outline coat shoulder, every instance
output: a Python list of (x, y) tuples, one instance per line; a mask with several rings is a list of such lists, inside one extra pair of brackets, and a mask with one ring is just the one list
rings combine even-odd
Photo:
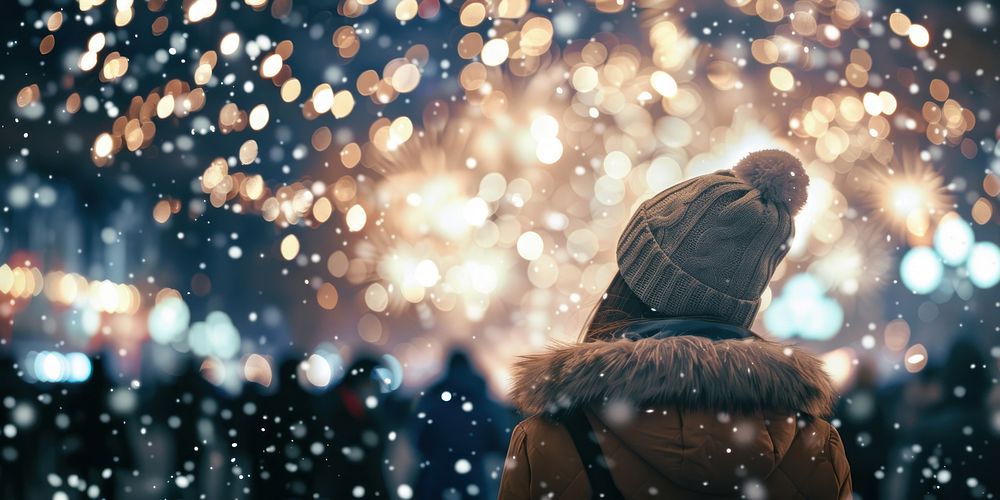
[(556, 454), (564, 454), (568, 450), (575, 450), (571, 437), (563, 426), (549, 417), (542, 415), (534, 415), (524, 420), (515, 427), (514, 433), (523, 434), (527, 447), (529, 457), (543, 458), (550, 458)]
[[(549, 417), (541, 415), (536, 415), (526, 419), (516, 426), (512, 434), (512, 450), (516, 440), (521, 446), (520, 451), (523, 455), (522, 462), (527, 468), (528, 486), (532, 499), (552, 494), (558, 497), (573, 498), (589, 496), (589, 488), (582, 464), (571, 437), (564, 427)], [(511, 466), (513, 456), (507, 456), (507, 467)]]
[(538, 414), (527, 418), (518, 423), (515, 429), (519, 428), (530, 438), (534, 437), (540, 434), (553, 433), (563, 430), (561, 425), (548, 416), (542, 414)]
[(836, 499), (851, 498), (851, 486), (850, 471), (844, 448), (838, 431), (828, 421), (818, 418), (803, 419), (790, 448), (783, 458), (779, 467), (775, 474), (781, 477), (773, 479), (792, 488), (807, 498), (823, 498)]

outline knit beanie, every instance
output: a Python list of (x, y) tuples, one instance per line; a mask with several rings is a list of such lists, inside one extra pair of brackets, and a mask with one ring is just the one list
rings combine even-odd
[(794, 229), (793, 217), (806, 202), (809, 181), (800, 161), (790, 154), (779, 150), (764, 150), (749, 154), (731, 170), (722, 170), (690, 179), (668, 188), (640, 205), (618, 242), (617, 257), (620, 273), (633, 292), (648, 306), (670, 317), (703, 316), (746, 327), (750, 326), (760, 305), (760, 298), (780, 261), (786, 255)]

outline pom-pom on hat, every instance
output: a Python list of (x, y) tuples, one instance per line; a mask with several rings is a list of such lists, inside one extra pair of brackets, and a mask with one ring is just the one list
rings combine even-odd
[(740, 179), (756, 188), (760, 193), (762, 198), (778, 204), (785, 204), (794, 216), (805, 204), (807, 197), (806, 190), (809, 180), (799, 160), (787, 152), (776, 150), (762, 150), (750, 154), (740, 161), (733, 170)]
[(627, 226), (618, 243), (617, 258), (621, 275), (632, 290), (645, 304), (666, 315), (677, 317), (708, 317), (746, 327), (751, 325), (760, 304), (760, 296), (766, 288), (778, 264), (787, 252), (794, 229), (793, 216), (805, 205), (809, 180), (799, 160), (787, 152), (776, 150), (763, 150), (748, 155), (731, 170), (723, 170), (690, 179), (667, 189), (641, 204)]

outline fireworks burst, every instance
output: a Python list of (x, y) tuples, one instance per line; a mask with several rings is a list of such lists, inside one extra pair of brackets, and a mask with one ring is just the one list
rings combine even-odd
[[(234, 226), (278, 237), (257, 249), (223, 244), (228, 257), (249, 266), (248, 257), (278, 262), (282, 276), (298, 276), (309, 288), (304, 300), (358, 329), (346, 338), (408, 353), (420, 332), (407, 328), (414, 317), (422, 330), (464, 331), (478, 322), (494, 326), (480, 337), (482, 348), (513, 354), (517, 349), (499, 345), (514, 333), (533, 345), (575, 337), (581, 320), (614, 272), (614, 242), (633, 208), (644, 199), (685, 178), (729, 167), (750, 150), (778, 147), (800, 155), (812, 179), (809, 203), (797, 220), (792, 252), (768, 294), (808, 269), (846, 303), (890, 282), (900, 234), (908, 245), (928, 245), (942, 216), (953, 211), (995, 235), (997, 176), (959, 163), (997, 154), (988, 131), (993, 117), (977, 81), (996, 77), (994, 67), (964, 75), (948, 69), (959, 34), (927, 17), (864, 9), (858, 2), (743, 0), (700, 6), (674, 1), (537, 6), (518, 0), (442, 4), (434, 0), (378, 3), (343, 0), (333, 10), (266, 0), (224, 3), (213, 0), (108, 4), (91, 0), (64, 9), (40, 7), (22, 11), (27, 33), (8, 55), (36, 51), (46, 64), (5, 74), (5, 86), (13, 85), (14, 122), (27, 127), (24, 144), (9, 152), (9, 171), (20, 176), (28, 163), (87, 157), (104, 182), (136, 187), (158, 227), (183, 239), (183, 227), (213, 225), (207, 240), (237, 240)], [(157, 272), (146, 268), (126, 311), (103, 311), (107, 314), (147, 314)], [(220, 277), (200, 267), (194, 277), (168, 286), (206, 296)], [(263, 271), (261, 293), (303, 296), (302, 286), (274, 282), (274, 273)], [(0, 273), (0, 291), (16, 303), (40, 294), (17, 280), (7, 286)], [(5, 196), (15, 211), (25, 208), (26, 182), (13, 178)], [(56, 132), (58, 156), (50, 156), (37, 141)], [(235, 221), (232, 213), (273, 223), (273, 228)], [(62, 305), (65, 294), (46, 290), (44, 297)]]

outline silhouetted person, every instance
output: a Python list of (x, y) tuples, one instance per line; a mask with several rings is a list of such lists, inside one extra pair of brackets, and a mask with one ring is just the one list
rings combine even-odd
[(339, 384), (325, 395), (323, 399), (331, 411), (329, 426), (331, 432), (324, 435), (324, 440), (332, 434), (332, 441), (325, 447), (316, 477), (316, 488), (320, 498), (388, 498), (383, 466), (386, 446), (380, 411), (380, 385), (374, 374), (378, 362), (362, 356), (354, 361)]
[(451, 354), (446, 372), (442, 378), (428, 390), (418, 403), (415, 433), (416, 446), (422, 458), (414, 498), (439, 500), (469, 497), (491, 498), (495, 496), (497, 481), (488, 479), (485, 459), (491, 454), (499, 454), (505, 450), (504, 410), (489, 397), (485, 380), (472, 365), (470, 359), (464, 352), (456, 351)]
[(271, 424), (267, 406), (268, 393), (266, 388), (259, 384), (249, 381), (244, 383), (242, 395), (240, 399), (242, 407), (236, 422), (240, 438), (239, 445), (245, 454), (249, 476), (251, 498), (268, 498), (263, 495), (266, 491), (268, 483), (262, 478), (262, 471), (265, 465), (265, 450), (271, 443), (268, 433), (261, 431)]
[(1000, 437), (990, 423), (990, 414), (986, 409), (985, 398), (990, 389), (990, 373), (979, 347), (969, 339), (959, 339), (953, 346), (940, 375), (943, 388), (943, 396), (938, 404), (930, 408), (915, 428), (910, 442), (920, 448), (910, 466), (908, 491), (904, 498), (911, 499), (931, 498), (944, 499), (967, 498), (984, 498), (986, 494), (1000, 492), (1000, 478), (997, 473), (997, 465), (1000, 461)]
[(29, 490), (37, 479), (39, 411), (33, 399), (35, 392), (30, 385), (21, 378), (15, 365), (15, 360), (3, 354), (0, 358), (0, 498), (27, 498)]
[(101, 498), (111, 500), (119, 496), (120, 475), (128, 473), (136, 464), (128, 432), (128, 418), (135, 413), (134, 394), (122, 393), (115, 401), (116, 391), (129, 391), (127, 387), (117, 387), (109, 374), (105, 361), (100, 355), (92, 358), (92, 371), (90, 377), (76, 388), (67, 409), (70, 427), (75, 435), (79, 436), (81, 445), (69, 459), (68, 463), (90, 484), (99, 486)]
[(221, 497), (231, 494), (239, 494), (240, 498), (251, 483), (247, 475), (251, 462), (246, 455), (249, 450), (244, 447), (249, 443), (245, 440), (247, 430), (244, 426), (244, 418), (243, 407), (246, 401), (244, 396), (220, 386), (213, 386), (213, 407), (210, 413), (212, 434), (211, 442), (213, 451), (212, 464), (222, 464), (212, 472), (215, 490), (210, 491), (209, 497)]
[(170, 473), (173, 477), (167, 483), (172, 498), (195, 497), (206, 488), (205, 479), (200, 474), (205, 451), (205, 447), (200, 430), (203, 421), (202, 406), (203, 398), (209, 395), (208, 383), (200, 373), (198, 360), (192, 357), (185, 361), (183, 369), (179, 376), (161, 386), (157, 400), (154, 407), (160, 424), (165, 426), (173, 449), (173, 461)]
[(312, 497), (309, 491), (310, 479), (314, 471), (314, 461), (308, 454), (309, 438), (312, 433), (312, 397), (301, 385), (297, 376), (299, 361), (289, 359), (280, 364), (277, 390), (265, 401), (264, 408), (267, 418), (261, 417), (261, 434), (263, 450), (255, 450), (261, 454), (258, 487), (262, 486), (263, 490), (256, 493), (257, 498), (301, 498)]
[(863, 360), (859, 366), (854, 387), (840, 398), (836, 410), (841, 423), (839, 429), (851, 466), (854, 495), (864, 500), (878, 499), (881, 482), (876, 476), (876, 471), (884, 468), (888, 455), (890, 435), (877, 384), (877, 374), (873, 365), (869, 360)]
[(890, 453), (887, 462), (887, 470), (880, 493), (888, 500), (903, 500), (907, 489), (907, 475), (912, 459), (912, 436), (921, 419), (929, 410), (941, 400), (942, 389), (938, 374), (940, 367), (935, 364), (928, 364), (915, 375), (908, 375), (890, 381), (880, 394), (879, 402), (887, 422), (891, 423), (890, 438)]

